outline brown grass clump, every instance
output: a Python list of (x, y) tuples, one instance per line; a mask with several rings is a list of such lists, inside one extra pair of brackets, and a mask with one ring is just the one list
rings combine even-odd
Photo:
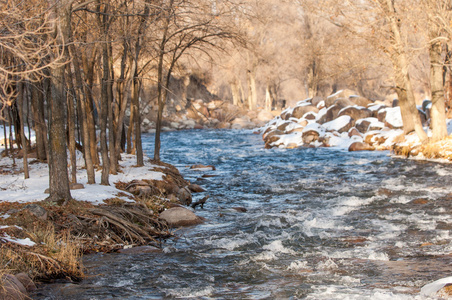
[(448, 137), (444, 139), (436, 142), (426, 144), (421, 147), (421, 151), (426, 158), (435, 159), (446, 159), (451, 161), (452, 159), (452, 137)]
[(103, 200), (104, 203), (111, 206), (120, 206), (125, 204), (126, 202), (126, 201), (120, 198), (116, 197), (114, 198), (110, 198)]
[(68, 279), (72, 281), (79, 281), (84, 277), (83, 268), (81, 262), (81, 252), (79, 246), (71, 238), (67, 232), (56, 234), (53, 226), (49, 225), (47, 228), (43, 229), (36, 228), (34, 232), (29, 232), (30, 237), (36, 242), (36, 246), (30, 247), (9, 242), (5, 243), (0, 246), (0, 265), (4, 267), (4, 271), (10, 273), (15, 273), (26, 272), (33, 278), (45, 281), (62, 278), (63, 279)]
[(409, 146), (401, 146), (395, 145), (392, 150), (393, 150), (394, 154), (401, 156), (407, 157), (407, 158), (411, 155), (411, 151), (413, 149)]

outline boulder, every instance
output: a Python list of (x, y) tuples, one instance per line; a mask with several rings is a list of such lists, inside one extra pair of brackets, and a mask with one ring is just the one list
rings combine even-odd
[(232, 209), (238, 212), (244, 212), (242, 213), (247, 212), (247, 209), (243, 207), (233, 207), (230, 209)]
[(205, 192), (206, 190), (200, 186), (196, 184), (191, 184), (187, 187), (192, 193), (196, 193)]
[(304, 126), (298, 126), (300, 127), (296, 127), (287, 132), (287, 134), (296, 133), (296, 132), (301, 133), (303, 132), (304, 128)]
[[(399, 129), (403, 128), (403, 124), (400, 107), (397, 107), (393, 108), (385, 108), (385, 117), (384, 121), (385, 125), (391, 129)], [(381, 121), (380, 118), (380, 113), (377, 118)]]
[(27, 291), (23, 284), (19, 281), (19, 279), (15, 276), (11, 274), (5, 274), (2, 278), (2, 289), (0, 289), (0, 299), (5, 300), (22, 300), (29, 299)]
[(126, 254), (130, 255), (130, 254), (134, 255), (135, 254), (152, 253), (156, 253), (161, 252), (161, 249), (158, 248), (153, 246), (147, 246), (142, 246), (127, 248), (121, 249), (117, 251), (122, 254)]
[(354, 120), (349, 116), (343, 115), (329, 122), (323, 124), (323, 127), (328, 131), (336, 131), (340, 133), (344, 132), (348, 132), (353, 126)]
[(348, 89), (343, 89), (345, 90), (341, 90), (327, 97), (326, 101), (326, 105), (327, 107), (329, 106), (328, 103), (334, 104), (332, 103), (336, 102), (334, 101), (340, 98), (348, 98), (351, 96), (358, 95), (356, 92)]
[(180, 202), (181, 203), (185, 205), (190, 205), (192, 202), (192, 196), (188, 188), (184, 187), (185, 188), (180, 188), (176, 195)]
[(362, 137), (362, 135), (358, 130), (356, 127), (354, 127), (350, 129), (348, 133), (348, 136), (351, 137), (355, 136)]
[(284, 123), (283, 123), (277, 127), (277, 131), (278, 130), (283, 132), (286, 131), (287, 126), (288, 126), (292, 123), (290, 122), (286, 122)]
[(261, 110), (257, 116), (257, 119), (264, 122), (267, 122), (273, 119), (274, 117), (272, 113), (267, 111), (263, 111), (265, 110), (262, 111)]
[(232, 124), (231, 128), (234, 129), (250, 129), (254, 127), (254, 123), (252, 123), (250, 118), (247, 116), (242, 116), (242, 117), (234, 119), (231, 124)]
[(244, 128), (241, 124), (235, 123), (237, 124), (232, 124), (231, 129), (238, 130), (240, 130)]
[(337, 117), (337, 115), (342, 108), (338, 106), (334, 105), (332, 105), (327, 109), (326, 113), (321, 116), (318, 122), (321, 124), (323, 124), (329, 122), (333, 120)]
[(299, 106), (295, 107), (292, 113), (292, 117), (298, 119), (302, 118), (306, 113), (311, 112), (318, 113), (319, 111), (320, 110), (316, 107), (311, 105), (301, 105), (303, 106)]
[(32, 214), (38, 218), (42, 220), (47, 220), (48, 213), (47, 212), (44, 208), (37, 204), (29, 204), (25, 206), (24, 206), (23, 210), (27, 210), (28, 211)]
[(308, 120), (315, 120), (317, 115), (315, 115), (317, 114), (313, 112), (309, 112), (305, 114), (305, 116), (304, 114), (302, 118), (306, 120), (303, 121)]
[(36, 290), (36, 286), (32, 279), (31, 279), (27, 273), (20, 273), (15, 275), (17, 279), (21, 282), (24, 287), (25, 287), (26, 291), (30, 292)]
[(207, 165), (197, 164), (196, 165), (192, 165), (190, 168), (190, 169), (203, 170), (207, 170), (212, 171), (216, 170), (215, 166), (211, 165)]
[(359, 96), (355, 95), (353, 95), (349, 97), (349, 101), (350, 99), (354, 104), (359, 106), (366, 107), (374, 102), (364, 97)]
[(270, 137), (265, 140), (265, 148), (267, 149), (272, 148), (274, 143), (280, 140), (280, 136), (278, 135), (274, 135)]
[(366, 143), (360, 142), (354, 142), (349, 146), (348, 151), (370, 151), (375, 150), (375, 148)]
[(216, 128), (219, 129), (229, 129), (231, 128), (231, 124), (228, 122), (218, 122), (220, 123), (216, 124)]
[(338, 117), (345, 115), (347, 115), (351, 117), (352, 119), (356, 120), (368, 118), (372, 116), (372, 112), (368, 109), (363, 107), (350, 106), (344, 108), (338, 113)]
[(315, 141), (318, 141), (319, 139), (319, 132), (315, 130), (307, 130), (302, 133), (302, 139), (304, 144), (309, 144)]
[(203, 222), (203, 219), (197, 216), (191, 210), (181, 207), (174, 207), (164, 211), (160, 214), (160, 218), (166, 221), (170, 227), (175, 227), (190, 226), (199, 224)]
[(174, 129), (179, 129), (180, 125), (178, 122), (170, 122), (170, 127)]
[(301, 120), (297, 123), (301, 126), (304, 127), (308, 125), (308, 121), (306, 120)]
[(189, 129), (194, 129), (196, 125), (196, 122), (194, 120), (188, 119), (186, 120), (185, 120), (181, 122), (184, 127), (184, 128)]
[(353, 102), (347, 98), (341, 98), (337, 99), (334, 103), (334, 105), (338, 106), (342, 108), (348, 107), (349, 106), (353, 106), (355, 105), (354, 102)]
[(279, 136), (284, 134), (284, 132), (277, 130), (273, 130), (269, 132), (264, 134), (263, 137), (264, 141), (267, 141), (276, 136), (278, 136), (278, 140), (279, 138)]
[(281, 113), (280, 118), (283, 120), (287, 120), (291, 117), (291, 113), (286, 111), (285, 111)]
[(323, 101), (323, 106), (324, 104), (324, 98), (317, 96), (316, 95), (313, 99), (312, 97), (311, 104), (314, 106), (318, 108), (319, 108), (319, 105), (321, 105)]
[(159, 192), (165, 195), (173, 194), (177, 194), (180, 188), (177, 183), (172, 181), (166, 180), (154, 180), (152, 184)]
[(381, 122), (384, 122), (386, 118), (386, 114), (387, 114), (386, 110), (384, 108), (379, 110), (378, 109), (377, 116), (376, 115), (377, 119)]
[(369, 129), (369, 125), (370, 127), (371, 122), (367, 120), (358, 120), (355, 124), (356, 129), (361, 133), (366, 133)]

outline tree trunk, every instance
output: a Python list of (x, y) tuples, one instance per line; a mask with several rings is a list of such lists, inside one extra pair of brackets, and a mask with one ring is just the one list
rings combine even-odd
[(68, 64), (67, 71), (67, 82), (69, 94), (67, 98), (68, 118), (68, 141), (70, 158), (71, 168), (71, 176), (70, 180), (72, 184), (77, 183), (77, 178), (76, 173), (77, 175), (76, 164), (76, 155), (75, 124), (76, 117), (75, 116), (75, 111), (74, 104), (77, 100), (75, 96), (75, 91), (73, 83), (72, 73)]
[(133, 138), (134, 130), (135, 118), (135, 114), (132, 103), (131, 102), (130, 109), (129, 126), (127, 132), (127, 140), (126, 144), (127, 148), (127, 153), (130, 154), (135, 154), (135, 149), (133, 145), (134, 143)]
[(80, 116), (82, 124), (82, 130), (83, 148), (88, 180), (87, 184), (95, 184), (95, 174), (90, 145), (90, 139), (89, 128), (87, 119), (88, 119), (86, 112), (87, 112), (86, 107), (87, 98), (84, 92), (79, 59), (75, 47), (71, 44), (70, 48), (72, 56), (72, 61), (75, 71), (75, 77), (78, 88), (80, 91), (80, 96), (77, 100), (80, 102), (81, 112)]
[[(56, 65), (51, 71), (51, 87), (50, 110), (51, 115), (49, 119), (49, 185), (50, 195), (47, 199), (52, 202), (56, 202), (64, 205), (72, 198), (70, 193), (67, 163), (66, 125), (67, 124), (66, 115), (66, 105), (65, 82), (64, 73), (65, 69), (65, 65)], [(71, 16), (71, 1), (61, 0), (54, 7), (56, 15), (59, 21), (56, 23), (57, 29), (57, 45), (61, 47), (63, 52), (66, 52), (65, 45), (70, 36)]]
[(118, 158), (121, 151), (121, 144), (122, 138), (124, 131), (124, 119), (128, 101), (126, 100), (128, 99), (125, 94), (125, 70), (127, 57), (128, 47), (128, 43), (124, 40), (123, 47), (123, 54), (121, 62), (121, 69), (120, 76), (117, 81), (116, 86), (116, 91), (118, 107), (116, 132), (115, 141), (115, 152)]
[(83, 68), (84, 72), (86, 76), (85, 80), (86, 80), (85, 88), (86, 102), (85, 109), (86, 107), (86, 114), (90, 144), (89, 146), (90, 148), (93, 165), (98, 166), (100, 165), (100, 162), (97, 148), (97, 144), (96, 125), (95, 118), (94, 101), (92, 93), (94, 82), (94, 67), (96, 63), (96, 59), (97, 53), (96, 49), (95, 49), (91, 58), (91, 61), (89, 62), (86, 54), (82, 54)]
[(6, 112), (5, 112), (7, 108), (5, 108), (2, 110), (2, 114), (3, 120), (2, 119), (3, 127), (4, 141), (5, 149), (5, 156), (8, 157), (9, 155), (9, 140), (7, 135), (6, 124)]
[(29, 178), (29, 173), (27, 157), (28, 157), (28, 148), (26, 139), (24, 131), (24, 123), (25, 119), (24, 112), (24, 84), (20, 81), (17, 87), (18, 89), (18, 98), (17, 96), (18, 102), (19, 117), (21, 120), (20, 125), (21, 139), (23, 155), (23, 160), (24, 178), (27, 179)]
[(136, 152), (137, 162), (137, 166), (143, 166), (144, 162), (142, 146), (141, 137), (141, 117), (139, 109), (139, 95), (140, 83), (137, 77), (137, 74), (135, 74), (132, 84), (132, 108), (134, 116), (135, 137), (134, 144)]
[(272, 103), (271, 88), (269, 84), (267, 84), (266, 89), (265, 105), (264, 109), (267, 111), (271, 111), (272, 105)]
[(46, 149), (47, 141), (46, 137), (47, 131), (44, 129), (46, 128), (44, 114), (44, 101), (43, 92), (39, 90), (38, 86), (41, 86), (41, 82), (38, 82), (33, 85), (31, 85), (31, 89), (32, 97), (31, 101), (32, 111), (34, 122), (34, 127), (36, 138), (36, 143), (37, 159), (41, 161), (47, 160)]
[[(107, 5), (104, 9), (102, 12), (102, 16), (99, 16), (100, 21), (100, 25), (103, 31), (102, 56), (102, 67), (103, 69), (101, 83), (101, 90), (100, 119), (99, 121), (100, 125), (100, 140), (102, 163), (101, 185), (109, 185), (110, 162), (108, 154), (107, 133), (107, 126), (109, 109), (108, 100), (108, 84), (110, 72), (109, 67), (108, 38), (108, 24)], [(98, 11), (101, 12), (99, 3)]]
[(433, 141), (437, 141), (443, 139), (448, 135), (446, 121), (445, 104), (444, 93), (443, 78), (442, 69), (443, 65), (442, 56), (442, 46), (440, 42), (436, 42), (431, 44), (429, 54), (430, 58), (431, 72), (431, 83), (432, 97), (431, 120), (432, 132), (433, 130), (432, 139)]
[(255, 70), (250, 70), (247, 72), (248, 92), (248, 101), (249, 109), (254, 111), (257, 107), (257, 92), (255, 78)]
[(110, 174), (117, 175), (118, 167), (118, 163), (117, 156), (115, 150), (115, 130), (114, 126), (113, 101), (113, 84), (114, 78), (113, 65), (111, 60), (112, 54), (111, 43), (108, 48), (109, 52), (109, 58), (108, 63), (109, 67), (110, 75), (107, 82), (108, 116), (108, 132), (109, 136), (108, 141), (109, 139), (110, 163)]
[(395, 74), (397, 86), (397, 93), (400, 97), (399, 100), (402, 112), (402, 117), (404, 125), (404, 130), (406, 134), (414, 129), (422, 143), (428, 139), (426, 132), (424, 131), (416, 105), (412, 86), (408, 70), (409, 66), (407, 56), (404, 49), (404, 44), (401, 35), (399, 21), (397, 17), (395, 8), (393, 4), (393, 0), (385, 0), (385, 8), (387, 12), (393, 36), (393, 50), (392, 57), (395, 69)]
[[(158, 63), (157, 72), (158, 96), (158, 108), (157, 117), (155, 138), (154, 153), (154, 160), (160, 161), (161, 138), (160, 138), (163, 116), (163, 111), (166, 100), (166, 90), (164, 87), (164, 81), (163, 66), (165, 55), (166, 38), (167, 38), (169, 23), (169, 15), (167, 15), (165, 21), (164, 30), (163, 32), (159, 49)], [(174, 0), (170, 0), (168, 5), (168, 9), (171, 10), (174, 2)]]
[(236, 81), (235, 81), (231, 83), (230, 84), (232, 97), (233, 103), (233, 105), (237, 106), (241, 106), (241, 102), (239, 90), (238, 86)]

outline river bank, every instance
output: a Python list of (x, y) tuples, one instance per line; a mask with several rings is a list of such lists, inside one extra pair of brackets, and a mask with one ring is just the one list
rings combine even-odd
[[(185, 181), (176, 168), (168, 164), (147, 160), (144, 167), (135, 167), (135, 155), (122, 155), (119, 175), (110, 175), (110, 186), (99, 185), (101, 170), (96, 171), (96, 184), (88, 185), (82, 159), (79, 157), (77, 169), (77, 183), (71, 186), (73, 199), (64, 207), (47, 202), (48, 172), (48, 165), (29, 158), (30, 179), (24, 179), (21, 164), (22, 159), (16, 156), (7, 156), (3, 155), (0, 160), (0, 245), (2, 272), (4, 281), (5, 292), (10, 294), (12, 290), (24, 291), (17, 288), (18, 282), (10, 279), (13, 274), (25, 274), (36, 282), (47, 282), (57, 279), (79, 281), (84, 278), (84, 270), (80, 257), (86, 253), (127, 251), (131, 247), (147, 246), (140, 251), (159, 251), (162, 241), (173, 236), (172, 223), (174, 219), (159, 216), (164, 211), (172, 211), (172, 207), (181, 207), (191, 203), (194, 193), (205, 191), (199, 186)], [(177, 215), (180, 222), (188, 214), (195, 219), (185, 221), (188, 225), (196, 223), (198, 219), (191, 211), (183, 209), (184, 216)]]

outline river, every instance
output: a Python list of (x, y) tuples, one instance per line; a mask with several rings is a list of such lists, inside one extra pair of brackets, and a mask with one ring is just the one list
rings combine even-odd
[[(418, 295), (421, 286), (440, 278), (450, 276), (452, 246), (450, 233), (452, 228), (452, 188), (451, 184), (452, 166), (448, 164), (408, 160), (391, 157), (389, 152), (348, 152), (342, 149), (323, 148), (287, 149), (265, 149), (260, 136), (247, 131), (203, 131), (164, 132), (162, 138), (162, 160), (176, 166), (187, 179), (206, 188), (210, 197), (203, 209), (197, 208), (196, 212), (207, 220), (203, 225), (175, 231), (178, 237), (164, 242), (162, 252), (135, 255), (115, 254), (91, 254), (83, 258), (89, 277), (79, 284), (57, 283), (38, 292), (37, 299), (425, 299)], [(146, 153), (152, 157), (153, 135), (144, 135), (143, 140)], [(215, 165), (216, 171), (190, 170), (192, 164)], [(247, 212), (238, 212), (234, 207), (246, 208)], [(213, 177), (202, 177), (205, 173)]]

